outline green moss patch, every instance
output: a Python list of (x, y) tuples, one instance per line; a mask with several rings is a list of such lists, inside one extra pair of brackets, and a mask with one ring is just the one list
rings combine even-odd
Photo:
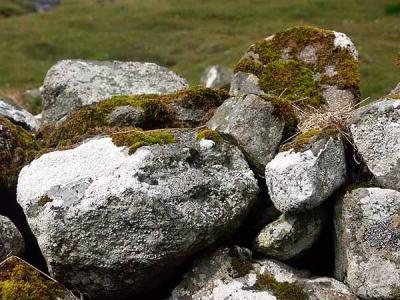
[[(297, 101), (304, 98), (303, 102), (309, 105), (320, 106), (323, 102), (321, 93), (323, 85), (334, 85), (342, 89), (350, 89), (358, 95), (360, 78), (359, 71), (359, 64), (348, 49), (334, 47), (335, 35), (333, 31), (321, 29), (309, 26), (299, 26), (280, 32), (269, 38), (257, 42), (247, 50), (256, 55), (246, 56), (236, 65), (235, 70), (255, 74), (260, 80), (260, 87), (268, 94), (279, 96), (282, 92), (288, 100)], [(305, 61), (300, 58), (307, 46), (314, 50), (314, 58)], [(326, 74), (326, 68), (334, 69), (332, 74)]]
[(256, 282), (254, 288), (261, 290), (266, 290), (272, 292), (278, 300), (305, 300), (309, 299), (309, 297), (302, 288), (295, 284), (286, 282), (279, 282), (272, 276), (268, 274), (258, 274)]
[(16, 186), (18, 175), (23, 166), (29, 163), (34, 159), (39, 147), (34, 135), (32, 133), (13, 123), (0, 115), (0, 187), (4, 187), (8, 189), (14, 189)]
[(287, 151), (294, 148), (294, 151), (304, 151), (309, 148), (311, 144), (321, 139), (326, 138), (332, 137), (336, 138), (340, 135), (339, 131), (335, 128), (331, 127), (326, 127), (328, 128), (320, 129), (318, 128), (307, 131), (297, 136), (292, 142), (282, 145), (280, 149), (282, 151)]
[(198, 131), (196, 136), (196, 140), (201, 141), (199, 140), (206, 139), (211, 140), (218, 144), (223, 143), (224, 140), (222, 136), (217, 132), (213, 130), (206, 128), (205, 128)]
[(112, 135), (112, 139), (115, 145), (120, 146), (125, 146), (129, 147), (129, 154), (133, 154), (137, 149), (143, 146), (148, 146), (157, 144), (161, 145), (174, 143), (175, 141), (174, 135), (168, 130), (163, 130), (159, 130), (147, 131), (142, 131), (136, 130), (131, 132), (127, 132), (115, 134)]
[(47, 279), (36, 270), (17, 258), (11, 257), (0, 265), (0, 295), (2, 300), (18, 300), (22, 299), (37, 300), (54, 300), (65, 297), (66, 292), (60, 285), (53, 281)]

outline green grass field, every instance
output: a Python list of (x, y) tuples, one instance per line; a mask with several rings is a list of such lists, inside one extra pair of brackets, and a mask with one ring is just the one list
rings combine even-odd
[(314, 25), (347, 33), (353, 39), (361, 54), (362, 88), (362, 96), (375, 98), (385, 94), (400, 81), (400, 70), (395, 64), (395, 57), (400, 48), (400, 9), (396, 0), (345, 0), (200, 0), (64, 0), (62, 5), (56, 10), (42, 14), (30, 14), (0, 19), (0, 88), (11, 88), (19, 90), (39, 86), (42, 82), (48, 68), (62, 58), (77, 58), (103, 60), (151, 61), (169, 67), (189, 79), (192, 84), (198, 83), (200, 75), (206, 66), (215, 63), (233, 66), (251, 43), (268, 35), (292, 26), (303, 24)]

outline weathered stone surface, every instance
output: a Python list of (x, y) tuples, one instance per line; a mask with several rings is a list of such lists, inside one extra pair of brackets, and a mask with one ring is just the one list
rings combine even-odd
[(202, 85), (208, 88), (220, 88), (229, 87), (233, 77), (233, 71), (229, 68), (222, 66), (218, 65), (214, 65), (209, 67), (204, 71), (200, 81)]
[(287, 260), (293, 258), (298, 255), (303, 251), (311, 247), (317, 240), (323, 227), (325, 217), (321, 210), (314, 210), (303, 214), (289, 215), (284, 214), (277, 220), (264, 227), (258, 235), (255, 241), (254, 249), (263, 254), (269, 257), (281, 260)]
[(364, 299), (399, 299), (400, 283), (400, 192), (388, 189), (372, 188), (360, 188), (347, 193), (345, 197), (337, 203), (335, 210), (335, 226), (337, 243), (336, 248), (336, 279), (346, 282), (353, 292)]
[(332, 111), (344, 106), (352, 105), (359, 101), (359, 70), (358, 53), (352, 41), (343, 33), (306, 26), (299, 26), (282, 31), (257, 42), (249, 47), (247, 51), (236, 66), (231, 88), (231, 94), (235, 96), (250, 93), (273, 96), (283, 96), (292, 101), (300, 101), (306, 104), (316, 106), (327, 105)]
[(380, 185), (383, 187), (394, 189), (400, 189), (400, 172), (399, 168), (400, 164), (400, 101), (388, 98), (371, 104), (358, 110), (355, 115), (350, 130), (355, 144), (365, 163)]
[(277, 261), (269, 259), (252, 261), (248, 250), (238, 247), (230, 249), (224, 248), (207, 254), (196, 260), (192, 267), (172, 293), (170, 300), (207, 300), (223, 300), (227, 299), (244, 300), (273, 300), (286, 299), (335, 300), (339, 299), (352, 300), (357, 299), (348, 289), (345, 285), (332, 278), (308, 278), (308, 272), (295, 270)]
[(274, 115), (274, 108), (273, 104), (255, 95), (247, 95), (240, 97), (233, 97), (225, 101), (216, 111), (213, 117), (207, 122), (206, 126), (211, 129), (219, 132), (234, 139), (235, 143), (240, 147), (250, 162), (255, 168), (258, 173), (263, 174), (266, 164), (273, 159), (278, 150), (284, 128), (284, 121)]
[(41, 123), (34, 116), (24, 109), (20, 107), (8, 100), (4, 98), (0, 98), (0, 115), (6, 117), (14, 123), (23, 127), (26, 129), (35, 131), (39, 129)]
[(135, 107), (126, 105), (124, 106), (119, 106), (114, 109), (109, 115), (108, 113), (108, 123), (112, 126), (118, 127), (118, 126), (122, 127), (123, 126), (137, 126), (142, 120), (144, 116), (144, 114), (143, 110), (137, 107)]
[(240, 72), (235, 73), (231, 83), (230, 91), (230, 95), (235, 96), (241, 96), (249, 94), (261, 95), (265, 95), (266, 94), (259, 86), (259, 81), (258, 77), (250, 73)]
[(25, 246), (23, 238), (21, 234), (12, 222), (7, 218), (3, 216), (0, 216), (0, 260), (4, 260), (9, 256), (19, 256), (23, 255)]
[(116, 147), (108, 137), (89, 140), (74, 149), (45, 154), (21, 171), (18, 186), (18, 200), (23, 208), (48, 264), (50, 272), (54, 277), (70, 287), (87, 293), (93, 298), (115, 298), (154, 288), (163, 283), (185, 259), (222, 238), (226, 238), (239, 227), (258, 195), (258, 186), (253, 174), (239, 149), (223, 141), (219, 143), (209, 140), (196, 140), (196, 130), (173, 130), (175, 143), (141, 147), (129, 156), (126, 147)]
[(54, 123), (62, 119), (75, 109), (79, 107), (101, 101), (115, 95), (161, 94), (171, 93), (182, 89), (188, 86), (187, 81), (173, 72), (167, 69), (152, 63), (126, 62), (106, 62), (75, 60), (63, 60), (54, 65), (48, 72), (45, 79), (42, 91), (43, 101), (43, 121), (46, 123)]
[(284, 213), (300, 211), (310, 209), (319, 205), (325, 200), (337, 189), (346, 182), (346, 166), (344, 149), (342, 141), (336, 138), (327, 138), (320, 140), (313, 144), (312, 148), (303, 152), (296, 152), (292, 150), (281, 152), (270, 162), (267, 165), (265, 171), (265, 177), (271, 199), (277, 209)]

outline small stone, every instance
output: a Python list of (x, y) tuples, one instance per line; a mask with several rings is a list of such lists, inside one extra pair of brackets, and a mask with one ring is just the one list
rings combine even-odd
[(235, 96), (241, 96), (249, 94), (261, 95), (265, 95), (266, 93), (262, 91), (260, 87), (259, 86), (259, 80), (255, 75), (248, 73), (240, 72), (236, 72), (238, 73), (235, 73), (231, 83), (230, 91), (230, 95)]
[(140, 124), (141, 120), (143, 117), (143, 111), (136, 107), (130, 106), (120, 106), (116, 108), (108, 115), (108, 123), (112, 126), (118, 127), (118, 126), (122, 127), (123, 126), (135, 126), (139, 124)]
[(204, 71), (200, 81), (202, 85), (208, 88), (220, 88), (229, 87), (231, 83), (233, 76), (233, 71), (229, 68), (222, 66), (218, 65), (214, 65), (209, 67)]

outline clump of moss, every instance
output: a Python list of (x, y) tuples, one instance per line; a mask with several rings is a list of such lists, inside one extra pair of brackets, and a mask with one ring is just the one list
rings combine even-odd
[(58, 283), (45, 279), (39, 272), (20, 260), (14, 257), (12, 257), (1, 264), (0, 271), (0, 298), (4, 300), (17, 300), (22, 299), (37, 300), (41, 300), (45, 299), (50, 300), (56, 300), (64, 297), (66, 292)]
[(278, 300), (305, 300), (309, 299), (309, 297), (302, 288), (295, 284), (287, 282), (278, 282), (272, 275), (268, 274), (258, 274), (256, 282), (254, 288), (261, 290), (266, 290), (272, 292)]
[[(253, 74), (260, 78), (260, 87), (268, 94), (278, 95), (286, 88), (285, 96), (290, 100), (296, 100), (307, 97), (304, 103), (317, 106), (322, 104), (321, 90), (323, 85), (335, 85), (343, 89), (352, 89), (358, 96), (360, 79), (358, 62), (353, 56), (349, 49), (334, 47), (335, 35), (333, 31), (321, 29), (309, 26), (299, 26), (280, 32), (269, 38), (257, 42), (247, 50), (256, 54), (251, 57), (243, 57), (234, 70)], [(312, 46), (315, 51), (315, 60), (305, 61), (301, 60), (301, 53), (308, 46)], [(328, 66), (333, 67), (336, 73), (332, 77), (325, 74)]]
[(16, 186), (18, 175), (23, 166), (29, 163), (34, 159), (39, 147), (38, 143), (35, 138), (34, 134), (13, 123), (0, 115), (0, 187), (4, 187), (7, 189), (14, 189)]
[(305, 103), (316, 106), (318, 106), (324, 101), (318, 91), (318, 86), (314, 80), (313, 73), (311, 70), (299, 63), (293, 60), (277, 60), (270, 63), (266, 66), (266, 70), (260, 77), (259, 85), (264, 91), (268, 91), (274, 95), (278, 96), (283, 94), (288, 100), (295, 101), (303, 99)]
[(238, 252), (235, 248), (230, 248), (228, 254), (231, 259), (232, 272), (231, 276), (234, 278), (239, 278), (245, 276), (250, 273), (253, 269), (253, 265), (251, 259), (246, 257), (245, 257), (239, 253)]
[(398, 94), (393, 94), (388, 96), (388, 98), (398, 100), (400, 100), (400, 93), (396, 93)]
[(39, 206), (43, 206), (53, 201), (53, 199), (46, 195), (44, 196), (43, 196), (39, 199), (37, 203)]
[(280, 151), (287, 151), (291, 149), (295, 151), (304, 151), (309, 148), (311, 144), (321, 139), (332, 137), (339, 137), (340, 133), (337, 128), (331, 127), (321, 129), (319, 128), (311, 129), (297, 136), (292, 142), (282, 145)]
[(224, 143), (223, 142), (224, 140), (222, 136), (217, 132), (213, 130), (206, 128), (204, 128), (197, 132), (196, 139), (200, 141), (200, 140), (205, 139), (211, 140), (218, 144)]
[(147, 131), (141, 131), (137, 130), (130, 132), (126, 132), (113, 134), (112, 139), (113, 143), (118, 146), (125, 146), (129, 147), (129, 154), (133, 154), (137, 149), (143, 146), (148, 146), (152, 145), (157, 144), (161, 145), (174, 143), (175, 141), (174, 135), (168, 130), (163, 130), (159, 130)]

